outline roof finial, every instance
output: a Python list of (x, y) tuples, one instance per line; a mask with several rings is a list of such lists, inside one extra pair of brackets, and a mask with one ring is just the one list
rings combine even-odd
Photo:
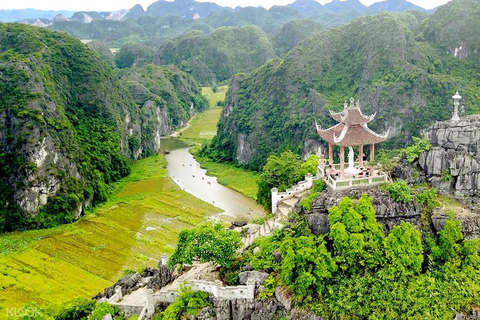
[(344, 110), (348, 108), (347, 100), (345, 100), (344, 105)]
[(360, 108), (360, 102), (358, 98), (356, 102), (356, 107), (359, 108)]
[(354, 97), (350, 98), (350, 107), (354, 107), (354, 98), (352, 98)]

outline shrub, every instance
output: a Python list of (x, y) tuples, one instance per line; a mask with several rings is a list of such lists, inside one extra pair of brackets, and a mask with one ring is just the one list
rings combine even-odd
[(415, 137), (413, 137), (413, 144), (404, 149), (407, 157), (407, 160), (411, 163), (412, 163), (417, 159), (419, 158), (420, 154), (431, 149), (431, 145), (428, 140)]
[(436, 189), (434, 188), (430, 188), (423, 190), (421, 193), (417, 194), (416, 198), (417, 202), (423, 206), (429, 207), (432, 208), (438, 206), (439, 204), (438, 200), (436, 199), (437, 193)]
[(407, 181), (402, 180), (398, 180), (393, 183), (384, 186), (384, 190), (385, 190), (389, 192), (392, 199), (399, 202), (409, 203), (411, 202), (413, 198), (411, 193), (411, 189), (406, 182)]
[(194, 229), (181, 231), (178, 237), (178, 244), (176, 249), (169, 260), (169, 266), (173, 266), (177, 264), (191, 264), (194, 260), (198, 260), (202, 262), (206, 262), (211, 261), (216, 263), (221, 266), (228, 267), (232, 264), (236, 250), (240, 247), (242, 243), (240, 233), (230, 230), (225, 230), (222, 225), (219, 223), (215, 225), (205, 224)]
[(189, 288), (182, 288), (178, 297), (176, 301), (168, 306), (165, 310), (154, 318), (156, 320), (170, 320), (185, 319), (188, 317), (196, 317), (201, 310), (206, 307), (212, 307), (212, 304), (208, 301), (209, 295), (207, 292), (200, 291), (194, 292)]

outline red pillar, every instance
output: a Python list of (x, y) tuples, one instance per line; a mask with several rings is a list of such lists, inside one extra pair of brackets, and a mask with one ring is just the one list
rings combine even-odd
[(363, 145), (360, 145), (359, 148), (359, 167), (363, 167)]
[(371, 144), (370, 149), (370, 160), (371, 164), (369, 165), (373, 165), (374, 160), (375, 146), (374, 144)]
[(340, 148), (340, 177), (343, 178), (344, 176), (345, 163), (344, 162), (344, 148), (342, 145)]
[(333, 165), (333, 145), (329, 143), (329, 165)]

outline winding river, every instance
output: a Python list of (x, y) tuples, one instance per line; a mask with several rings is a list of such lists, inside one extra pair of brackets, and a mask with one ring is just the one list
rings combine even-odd
[(229, 221), (238, 220), (248, 220), (265, 214), (262, 208), (253, 200), (240, 193), (218, 183), (216, 177), (206, 175), (206, 170), (201, 168), (200, 165), (189, 152), (189, 147), (178, 139), (172, 138), (166, 138), (162, 140), (162, 147), (171, 152), (164, 157), (168, 163), (167, 168), (169, 176), (173, 179), (176, 184), (185, 191), (206, 202), (214, 205), (225, 211), (216, 218)]

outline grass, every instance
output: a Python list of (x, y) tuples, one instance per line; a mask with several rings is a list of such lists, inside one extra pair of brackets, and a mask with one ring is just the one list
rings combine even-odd
[[(207, 175), (216, 176), (219, 183), (237, 191), (255, 200), (258, 190), (257, 184), (260, 176), (257, 172), (247, 171), (237, 167), (233, 164), (229, 163), (217, 163), (205, 158), (200, 158), (196, 156), (196, 160), (200, 163), (202, 168), (207, 169)], [(217, 92), (214, 94), (211, 88), (203, 87), (202, 94), (206, 97), (209, 102), (209, 109), (198, 115), (191, 123), (190, 127), (182, 132), (181, 138), (187, 140), (206, 143), (215, 136), (218, 122), (220, 118), (223, 108), (217, 107), (218, 101), (223, 101), (228, 87), (224, 86), (218, 88)], [(190, 151), (196, 153), (195, 148)]]
[(94, 213), (75, 223), (47, 230), (38, 230), (0, 235), (0, 319), (5, 313), (5, 309), (19, 307), (32, 302), (42, 305), (60, 304), (78, 297), (90, 297), (107, 287), (120, 278), (126, 269), (137, 270), (147, 266), (156, 266), (161, 254), (173, 252), (178, 233), (183, 229), (195, 226), (221, 210), (200, 200), (181, 190), (166, 174), (164, 157), (160, 155), (137, 161), (133, 166), (131, 175), (122, 180), (114, 186), (115, 193), (108, 202), (98, 207)]
[(256, 198), (258, 191), (258, 182), (260, 178), (260, 174), (257, 172), (245, 170), (237, 167), (231, 163), (218, 163), (206, 158), (202, 158), (196, 157), (196, 159), (201, 165), (201, 167), (207, 170), (207, 175), (216, 176), (219, 183), (237, 191), (252, 199), (256, 200)]
[(207, 99), (209, 103), (209, 108), (197, 116), (192, 121), (190, 126), (180, 134), (182, 138), (193, 139), (199, 139), (210, 140), (216, 135), (217, 125), (221, 115), (223, 108), (217, 106), (217, 103), (224, 100), (228, 86), (223, 86), (218, 88), (217, 92), (214, 94), (211, 88), (203, 88), (202, 93)]

